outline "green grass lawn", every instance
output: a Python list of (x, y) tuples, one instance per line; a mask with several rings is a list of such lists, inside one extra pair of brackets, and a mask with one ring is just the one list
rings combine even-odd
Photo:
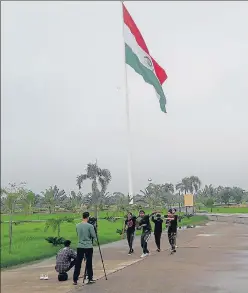
[[(43, 222), (39, 223), (35, 222), (33, 223), (22, 223), (18, 225), (13, 225), (13, 240), (12, 253), (8, 254), (8, 224), (4, 223), (1, 224), (1, 268), (8, 267), (42, 259), (55, 255), (59, 248), (60, 247), (54, 247), (45, 240), (46, 237), (58, 235), (50, 229), (46, 232), (44, 232), (45, 223)], [(122, 239), (120, 235), (116, 233), (116, 229), (122, 229), (123, 222), (122, 218), (113, 223), (106, 220), (99, 220), (98, 227), (98, 232), (100, 244), (104, 244)], [(61, 236), (72, 241), (72, 247), (76, 248), (77, 238), (75, 230), (75, 224), (81, 220), (75, 220), (75, 223), (61, 223)], [(207, 220), (205, 216), (196, 216), (189, 219), (183, 219), (179, 225), (181, 226), (193, 224), (200, 224)], [(62, 214), (57, 215), (48, 215), (49, 218), (59, 216), (72, 216), (79, 219), (81, 215), (73, 214)], [(43, 220), (47, 215), (31, 215), (32, 219), (40, 219), (44, 216)], [(14, 218), (17, 220), (23, 220), (27, 218), (24, 216), (18, 215)]]
[[(81, 213), (71, 213), (61, 212), (63, 213), (52, 214), (44, 213), (27, 215), (21, 214), (14, 214), (13, 216), (13, 220), (16, 221), (23, 221), (42, 220), (46, 221), (44, 220), (50, 219), (56, 217), (66, 217), (64, 216), (80, 219), (82, 215)], [(102, 211), (99, 213), (99, 217), (102, 218), (108, 216), (118, 216), (123, 217), (125, 213), (121, 212), (106, 211)], [(4, 214), (2, 215), (1, 216), (1, 221), (9, 221), (9, 216)], [(160, 210), (163, 215), (167, 214), (167, 209)], [(147, 209), (145, 210), (148, 214), (152, 212), (152, 211)], [(134, 212), (132, 213), (137, 215), (139, 211), (131, 211)], [(93, 214), (91, 211), (91, 216), (93, 216)]]
[[(248, 213), (248, 207), (215, 207), (212, 209), (212, 213), (225, 213), (229, 214), (230, 212), (230, 214), (241, 213)], [(204, 208), (206, 207), (202, 208), (202, 210), (207, 210), (205, 211), (211, 212), (211, 209), (209, 208)]]
[[(45, 223), (39, 223), (22, 223), (18, 225), (13, 225), (13, 239), (12, 254), (8, 254), (8, 224), (1, 224), (1, 267), (6, 267), (41, 259), (52, 256), (58, 251), (59, 247), (54, 247), (45, 240), (46, 237), (53, 236), (57, 236), (57, 233), (50, 229), (46, 232), (44, 232)], [(100, 220), (98, 226), (98, 231), (100, 243), (102, 244), (115, 241), (121, 239), (121, 236), (116, 233), (116, 229), (121, 229), (123, 221), (119, 220), (114, 223), (112, 223), (106, 220)], [(75, 230), (75, 224), (80, 221), (75, 221), (75, 223), (61, 223), (61, 236), (72, 241), (72, 246), (76, 248), (77, 238)]]
[(200, 225), (206, 223), (208, 220), (209, 219), (205, 216), (194, 216), (190, 218), (189, 219), (185, 218), (179, 223), (179, 227), (189, 225)]
[[(68, 216), (66, 217), (80, 218), (81, 216), (80, 214), (70, 213), (62, 213), (54, 214), (42, 213), (40, 214), (33, 214), (29, 215), (19, 214), (14, 214), (13, 219), (13, 220), (18, 221), (23, 221), (40, 220), (45, 220), (53, 218), (59, 216), (59, 217), (63, 217)], [(9, 216), (7, 215), (1, 215), (1, 221), (9, 221)]]

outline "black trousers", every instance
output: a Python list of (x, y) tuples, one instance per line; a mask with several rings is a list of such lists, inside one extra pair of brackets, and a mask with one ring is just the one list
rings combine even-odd
[(176, 246), (176, 238), (177, 232), (172, 231), (168, 230), (168, 239), (171, 246), (171, 249), (174, 250)]
[(59, 270), (59, 266), (57, 270), (57, 266), (55, 266), (55, 270), (59, 273), (65, 273), (72, 269), (74, 267), (76, 263), (76, 259), (72, 260), (69, 266), (70, 267), (65, 268), (61, 270), (61, 267)]
[(143, 232), (141, 236), (141, 246), (143, 250), (143, 252), (144, 254), (149, 253), (148, 247), (147, 243), (151, 235), (151, 232), (149, 231), (145, 232)]
[(92, 264), (93, 248), (77, 248), (77, 257), (74, 272), (73, 277), (73, 281), (76, 282), (77, 282), (81, 271), (82, 262), (85, 257), (86, 260), (86, 270), (88, 277), (89, 281), (93, 279), (93, 269)]
[(154, 232), (155, 242), (158, 249), (160, 250), (161, 236), (162, 232)]
[(75, 266), (76, 262), (76, 259), (72, 260), (74, 261), (71, 261), (70, 265), (67, 271), (66, 272), (68, 271)]
[(132, 251), (133, 247), (134, 233), (136, 232), (132, 231), (128, 231), (127, 229), (127, 239), (130, 251)]

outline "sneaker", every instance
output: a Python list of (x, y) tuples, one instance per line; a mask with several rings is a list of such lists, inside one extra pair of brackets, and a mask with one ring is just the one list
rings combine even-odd
[(134, 251), (135, 250), (131, 249), (131, 253), (134, 253)]
[(92, 279), (90, 280), (88, 280), (88, 284), (93, 284), (97, 281)]
[(158, 249), (155, 251), (160, 252), (160, 249)]
[(77, 285), (77, 281), (73, 281), (73, 285)]
[(49, 279), (47, 274), (46, 276), (45, 274), (44, 279), (44, 280), (48, 280)]
[(42, 273), (40, 276), (40, 280), (44, 280), (44, 275)]
[(147, 255), (143, 253), (141, 256), (141, 258), (145, 257)]
[(129, 255), (133, 254), (132, 253), (131, 249), (128, 254)]

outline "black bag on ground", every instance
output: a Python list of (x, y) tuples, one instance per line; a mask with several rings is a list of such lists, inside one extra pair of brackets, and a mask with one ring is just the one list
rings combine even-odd
[(67, 281), (68, 279), (68, 275), (65, 271), (65, 273), (59, 273), (58, 277), (58, 281)]

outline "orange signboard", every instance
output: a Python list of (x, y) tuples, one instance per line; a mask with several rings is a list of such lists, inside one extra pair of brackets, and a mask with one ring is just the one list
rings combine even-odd
[(194, 198), (193, 194), (185, 194), (184, 197), (184, 206), (187, 207), (193, 207), (194, 205)]

